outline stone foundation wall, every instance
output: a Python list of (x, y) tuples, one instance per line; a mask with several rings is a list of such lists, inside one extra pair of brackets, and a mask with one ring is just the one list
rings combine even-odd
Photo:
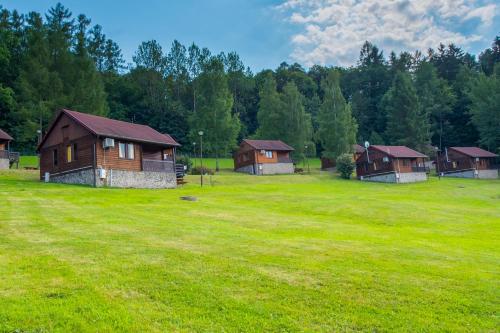
[(443, 176), (446, 177), (467, 178), (492, 179), (497, 179), (498, 177), (498, 170), (479, 170), (477, 176), (475, 175), (474, 170), (467, 170), (465, 171), (461, 171), (445, 173)]
[(293, 174), (294, 172), (294, 168), (293, 163), (270, 163), (266, 164), (262, 164), (262, 169), (258, 172), (263, 175), (282, 174)]
[(409, 183), (414, 182), (427, 181), (427, 174), (424, 172), (411, 172), (407, 173), (400, 173), (399, 183)]
[(0, 170), (7, 169), (9, 169), (10, 165), (9, 163), (9, 159), (0, 158)]
[[(87, 185), (94, 186), (94, 174), (92, 168), (86, 169), (54, 175), (50, 175), (50, 182), (57, 183), (75, 184), (82, 185)], [(42, 180), (44, 179), (45, 175), (42, 175)]]
[(394, 173), (389, 173), (380, 175), (368, 176), (364, 176), (362, 180), (369, 181), (379, 182), (394, 183), (409, 183), (423, 181), (427, 181), (427, 174), (424, 172), (422, 172), (400, 173), (399, 179), (397, 179), (395, 171)]
[(109, 170), (107, 176), (107, 186), (125, 188), (147, 188), (151, 189), (170, 188), (176, 188), (177, 185), (175, 173), (165, 172), (158, 172), (142, 171), (142, 172), (118, 170)]
[(253, 165), (250, 165), (246, 166), (239, 168), (234, 171), (238, 172), (251, 174), (254, 174), (254, 170)]
[(443, 176), (446, 177), (466, 178), (474, 178), (474, 171), (472, 170), (469, 170), (465, 171), (460, 171), (448, 173), (444, 173)]
[(387, 174), (368, 176), (362, 176), (364, 177), (360, 180), (367, 181), (379, 182), (392, 183), (396, 183), (396, 177), (395, 173), (387, 173)]
[(94, 186), (94, 180), (96, 187), (103, 187), (107, 186), (111, 187), (128, 188), (148, 188), (152, 189), (169, 188), (175, 188), (177, 185), (175, 173), (157, 172), (142, 172), (118, 170), (107, 170), (107, 178), (103, 179), (99, 179), (99, 171), (91, 168), (88, 169), (80, 170), (57, 175), (50, 175), (50, 182), (72, 184), (87, 185)]
[(479, 170), (478, 173), (478, 178), (483, 179), (498, 179), (499, 175), (499, 171), (496, 169), (492, 169), (490, 170)]

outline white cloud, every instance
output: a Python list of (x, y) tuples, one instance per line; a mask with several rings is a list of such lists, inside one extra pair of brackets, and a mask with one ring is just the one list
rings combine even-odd
[[(300, 31), (291, 38), (294, 49), (291, 55), (292, 59), (308, 66), (314, 64), (351, 65), (357, 61), (360, 49), (365, 40), (369, 40), (387, 53), (393, 50), (397, 52), (404, 50), (413, 51), (418, 49), (424, 51), (441, 43), (453, 43), (464, 46), (483, 38), (472, 27), (478, 28), (493, 25), (499, 13), (499, 6), (490, 0), (330, 0), (288, 0), (276, 8), (285, 13), (289, 22), (299, 27)], [(468, 32), (463, 32), (465, 23), (468, 27)]]

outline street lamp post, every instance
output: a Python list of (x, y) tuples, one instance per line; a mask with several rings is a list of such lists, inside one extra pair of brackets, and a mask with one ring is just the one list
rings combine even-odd
[(305, 158), (307, 166), (308, 173), (310, 173), (310, 170), (309, 163), (307, 155), (308, 145), (305, 145)]
[(200, 184), (202, 188), (203, 186), (203, 160), (202, 141), (203, 143), (202, 138), (204, 133), (203, 131), (199, 131), (198, 133), (200, 138)]
[(193, 148), (193, 155), (194, 163), (194, 167), (196, 167), (196, 142), (192, 142)]

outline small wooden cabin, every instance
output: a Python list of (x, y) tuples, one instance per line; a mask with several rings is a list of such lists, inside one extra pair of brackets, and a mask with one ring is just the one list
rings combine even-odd
[(11, 136), (1, 129), (0, 130), (0, 170), (5, 169), (9, 169), (10, 165), (10, 161), (9, 146), (10, 142), (14, 139)]
[[(321, 159), (321, 170), (333, 170), (336, 166), (335, 160), (323, 157)], [(358, 144), (354, 144), (353, 147), (353, 152), (354, 150), (353, 156), (353, 160), (356, 161), (359, 156), (363, 153), (365, 149), (360, 145)]]
[(498, 166), (494, 164), (497, 157), (498, 159), (498, 155), (477, 147), (449, 147), (439, 154), (437, 169), (442, 176), (466, 178), (472, 178), (495, 179), (499, 177)]
[(427, 156), (405, 146), (394, 146), (372, 145), (356, 160), (356, 167), (357, 177), (361, 180), (384, 182), (403, 183), (422, 181), (427, 180), (427, 176), (428, 168), (425, 167), (425, 160)]
[(40, 155), (40, 176), (42, 180), (62, 183), (85, 184), (99, 187), (103, 186), (147, 188), (176, 188), (175, 160), (176, 147), (180, 146), (170, 135), (160, 133), (150, 127), (64, 109), (58, 114), (38, 147)]
[(242, 172), (257, 175), (282, 174), (294, 174), (294, 166), (290, 154), (294, 149), (286, 144), (279, 140), (256, 140), (244, 139), (236, 153), (234, 155), (234, 167), (236, 172)]

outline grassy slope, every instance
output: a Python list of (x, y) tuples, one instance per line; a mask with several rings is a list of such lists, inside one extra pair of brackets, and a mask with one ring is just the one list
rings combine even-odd
[[(44, 329), (50, 331), (264, 331), (347, 331), (351, 330), (390, 331), (495, 331), (499, 324), (499, 266), (500, 182), (452, 179), (407, 185), (380, 184), (338, 180), (326, 174), (257, 177), (228, 173), (212, 177), (213, 187), (200, 188), (194, 184), (198, 177), (190, 177), (191, 184), (177, 190), (134, 190), (100, 189), (35, 182), (36, 173), (11, 171), (0, 175), (0, 331)], [(181, 195), (196, 195), (200, 201), (192, 202), (178, 200)]]

